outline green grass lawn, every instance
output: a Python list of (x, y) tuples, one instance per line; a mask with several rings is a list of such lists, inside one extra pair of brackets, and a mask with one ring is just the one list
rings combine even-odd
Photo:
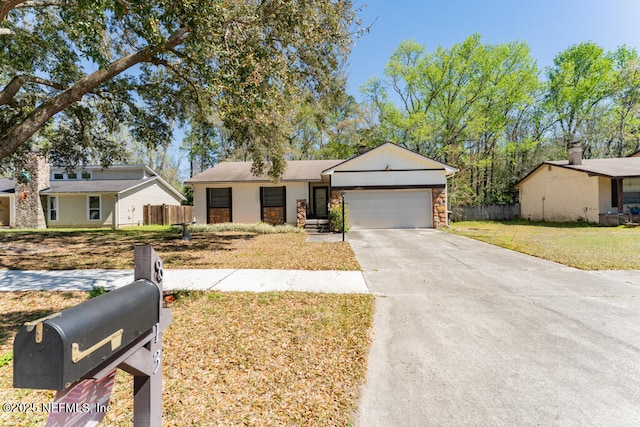
[(466, 221), (451, 224), (449, 232), (461, 235), (566, 265), (586, 270), (633, 270), (640, 269), (640, 229), (622, 227), (603, 227), (577, 223), (536, 223), (520, 221), (500, 222), (478, 221)]

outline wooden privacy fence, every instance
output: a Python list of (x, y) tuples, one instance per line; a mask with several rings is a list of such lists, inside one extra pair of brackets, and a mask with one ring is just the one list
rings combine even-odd
[(497, 221), (514, 219), (520, 217), (520, 203), (514, 204), (481, 205), (478, 206), (457, 207), (452, 210), (450, 219), (455, 222), (460, 221), (489, 220)]
[(144, 225), (167, 225), (194, 222), (193, 206), (169, 205), (162, 204), (164, 205), (143, 205), (143, 219)]

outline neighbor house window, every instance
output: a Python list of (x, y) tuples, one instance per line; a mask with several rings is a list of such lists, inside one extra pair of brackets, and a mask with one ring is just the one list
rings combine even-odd
[(48, 220), (51, 221), (57, 221), (58, 219), (58, 197), (56, 196), (48, 196)]
[(101, 220), (101, 196), (88, 196), (88, 220)]
[(88, 172), (82, 172), (81, 175), (80, 175), (76, 172), (57, 172), (53, 173), (53, 180), (76, 180), (80, 179), (80, 176), (84, 179), (91, 178), (91, 174)]

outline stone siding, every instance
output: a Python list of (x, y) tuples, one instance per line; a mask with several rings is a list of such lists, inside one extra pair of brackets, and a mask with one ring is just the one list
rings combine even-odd
[(275, 225), (280, 225), (285, 223), (285, 212), (284, 207), (263, 207), (263, 222), (268, 224)]
[(17, 166), (16, 173), (16, 183), (15, 187), (16, 203), (15, 211), (17, 228), (37, 229), (47, 227), (43, 203), (39, 192), (50, 187), (50, 167), (46, 157), (36, 152), (29, 152)]
[(435, 228), (444, 227), (448, 225), (447, 220), (447, 194), (445, 188), (434, 188), (432, 191), (433, 220), (433, 227)]
[(226, 223), (231, 222), (230, 208), (209, 208), (208, 223), (213, 224)]
[(340, 193), (340, 189), (332, 188), (331, 191), (329, 203), (329, 207), (330, 209), (333, 207), (337, 206), (341, 206), (342, 201), (342, 197)]
[(302, 228), (306, 225), (306, 209), (307, 203), (306, 199), (298, 199), (297, 201), (296, 199), (297, 219), (297, 227)]

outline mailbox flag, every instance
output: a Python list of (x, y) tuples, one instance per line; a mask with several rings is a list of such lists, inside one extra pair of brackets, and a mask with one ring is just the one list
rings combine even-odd
[(54, 400), (50, 405), (49, 410), (50, 414), (46, 426), (49, 427), (78, 426), (88, 427), (96, 426), (102, 419), (109, 409), (108, 405), (114, 384), (116, 369), (103, 378), (98, 380), (90, 379), (83, 380), (66, 390), (58, 391)]

